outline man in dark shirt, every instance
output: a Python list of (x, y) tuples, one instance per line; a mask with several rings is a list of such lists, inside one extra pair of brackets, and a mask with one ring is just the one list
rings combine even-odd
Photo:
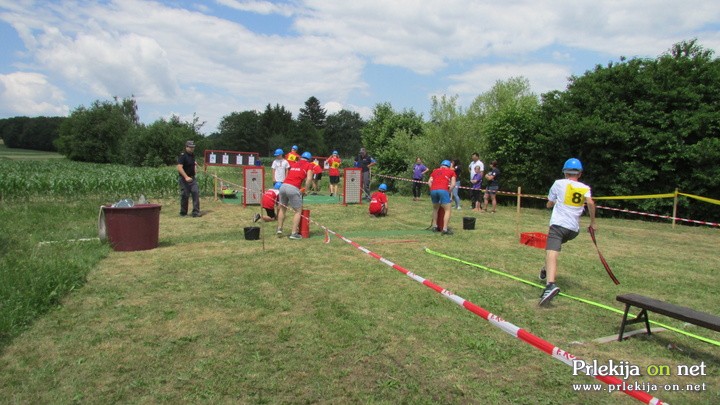
[(362, 186), (366, 201), (370, 201), (370, 195), (369, 191), (370, 183), (370, 168), (377, 163), (370, 155), (368, 155), (365, 148), (361, 148), (359, 154), (355, 159), (355, 166), (361, 168), (361, 174)]
[(181, 194), (180, 203), (180, 216), (186, 216), (188, 212), (189, 197), (192, 195), (193, 206), (192, 217), (200, 217), (199, 187), (196, 178), (196, 164), (194, 155), (195, 143), (190, 139), (185, 145), (185, 150), (178, 158), (177, 163), (177, 168), (179, 175), (179, 182)]

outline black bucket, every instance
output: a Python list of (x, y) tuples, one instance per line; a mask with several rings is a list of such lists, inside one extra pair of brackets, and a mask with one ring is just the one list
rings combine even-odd
[(244, 234), (245, 240), (258, 240), (260, 237), (260, 228), (258, 227), (245, 227), (244, 230)]
[(476, 218), (474, 217), (463, 217), (463, 229), (466, 230), (474, 230), (475, 228)]

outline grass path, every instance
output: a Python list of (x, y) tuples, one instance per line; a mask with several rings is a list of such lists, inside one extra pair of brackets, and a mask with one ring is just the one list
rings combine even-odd
[[(626, 395), (573, 391), (572, 383), (593, 383), (593, 378), (572, 376), (572, 370), (526, 344), (512, 338), (426, 288), (336, 239), (324, 245), (322, 233), (315, 226), (310, 240), (293, 241), (273, 236), (274, 224), (263, 225), (264, 242), (243, 240), (243, 232), (257, 209), (203, 199), (203, 218), (179, 218), (176, 200), (162, 201), (160, 248), (142, 252), (112, 252), (88, 277), (87, 284), (67, 298), (0, 353), (0, 398), (11, 403), (179, 403), (598, 403), (634, 403)], [(544, 260), (544, 251), (520, 245), (515, 235), (515, 208), (501, 206), (497, 215), (477, 215), (477, 229), (445, 238), (425, 230), (430, 202), (391, 196), (392, 214), (383, 220), (367, 217), (367, 206), (313, 205), (311, 217), (401, 265), (584, 359), (624, 361), (643, 366), (705, 363), (709, 375), (697, 377), (641, 376), (637, 380), (648, 384), (707, 383), (707, 390), (699, 393), (656, 391), (655, 396), (674, 403), (720, 403), (720, 356), (717, 348), (670, 332), (602, 345), (592, 339), (617, 333), (620, 316), (557, 297), (550, 308), (537, 307), (538, 289), (422, 253), (423, 246), (531, 280)], [(626, 292), (639, 292), (706, 311), (720, 313), (720, 285), (717, 281), (719, 234), (715, 229), (680, 227), (675, 231), (667, 224), (600, 219), (599, 244), (622, 284), (616, 288), (607, 277), (586, 234), (562, 249), (558, 283), (564, 291), (615, 306), (614, 295)], [(547, 211), (523, 210), (521, 231), (545, 232)], [(460, 227), (462, 211), (456, 211), (450, 224)], [(694, 329), (717, 340), (720, 334)]]

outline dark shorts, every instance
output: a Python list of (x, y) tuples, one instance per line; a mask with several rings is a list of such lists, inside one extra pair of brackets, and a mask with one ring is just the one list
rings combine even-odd
[(499, 189), (499, 186), (488, 186), (486, 190), (486, 193), (490, 195), (495, 195)]
[(322, 176), (322, 173), (317, 173), (319, 174), (314, 174), (313, 177), (314, 180), (319, 180), (317, 181), (321, 180)]
[(340, 181), (340, 176), (331, 176), (333, 175), (329, 176), (330, 184), (338, 184)]
[(271, 209), (265, 208), (266, 214), (269, 217), (273, 219), (276, 218), (275, 208)]
[(551, 225), (548, 232), (547, 244), (546, 245), (546, 250), (557, 251), (561, 251), (561, 245), (577, 237), (579, 232), (575, 231), (562, 227), (558, 225)]

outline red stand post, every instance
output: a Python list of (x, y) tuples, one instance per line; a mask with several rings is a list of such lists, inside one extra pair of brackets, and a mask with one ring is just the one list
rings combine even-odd
[(309, 226), (310, 210), (304, 209), (301, 211), (300, 228), (300, 232), (302, 237), (305, 238), (309, 238)]
[(444, 228), (444, 217), (445, 211), (443, 207), (441, 205), (438, 210), (437, 218), (436, 219), (436, 223), (438, 231), (442, 231)]

